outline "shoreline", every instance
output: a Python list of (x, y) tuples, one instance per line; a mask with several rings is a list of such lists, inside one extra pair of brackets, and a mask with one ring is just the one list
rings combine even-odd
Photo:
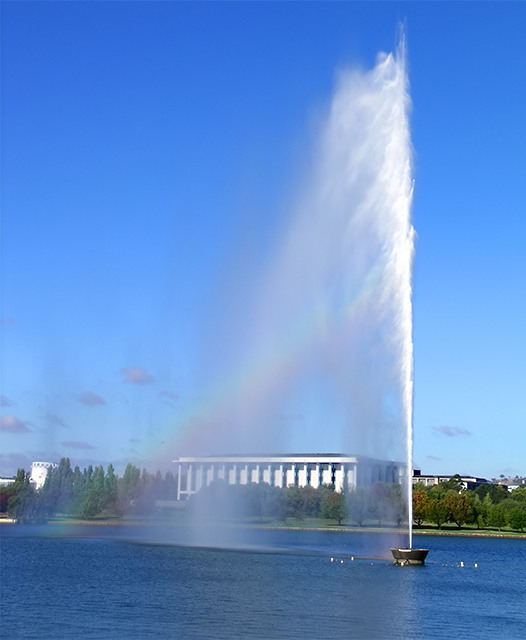
[[(526, 539), (526, 532), (519, 532), (515, 533), (511, 532), (475, 531), (445, 531), (441, 530), (437, 531), (431, 530), (417, 531), (413, 530), (412, 534), (414, 539), (415, 536), (433, 536), (456, 537), (479, 537), (496, 538), (519, 539)], [(327, 531), (337, 533), (368, 533), (375, 534), (404, 533), (399, 530), (395, 529), (365, 528), (348, 527), (342, 526), (341, 528), (325, 527), (280, 526), (271, 526), (249, 527), (250, 528), (283, 529), (290, 530)]]
[(519, 532), (515, 533), (509, 532), (471, 531), (432, 531), (428, 530), (424, 531), (417, 531), (413, 530), (413, 538), (415, 535), (428, 536), (433, 536), (431, 535), (440, 536), (465, 537), (492, 537), (514, 539), (526, 539), (526, 532)]
[[(105, 527), (109, 526), (118, 527), (149, 526), (171, 526), (180, 527), (191, 526), (191, 523), (176, 522), (165, 519), (115, 519), (95, 520), (65, 519), (53, 519), (46, 523), (40, 523), (36, 526), (43, 526), (58, 527), (62, 526)], [(336, 525), (319, 526), (309, 525), (296, 525), (289, 523), (283, 525), (258, 523), (236, 523), (238, 527), (252, 529), (260, 529), (310, 531), (324, 531), (336, 533), (355, 533), (384, 534), (392, 533), (404, 534), (403, 530), (392, 528), (340, 526)], [(517, 539), (526, 539), (526, 532), (504, 532), (484, 530), (441, 530), (427, 529), (417, 530), (413, 529), (412, 533), (413, 537), (418, 536), (475, 537)], [(16, 520), (9, 518), (0, 518), (0, 524), (17, 525)]]

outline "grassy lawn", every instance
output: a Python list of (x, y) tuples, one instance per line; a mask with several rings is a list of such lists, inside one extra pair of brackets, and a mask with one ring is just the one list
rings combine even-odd
[(436, 525), (425, 523), (420, 527), (413, 526), (413, 535), (459, 535), (497, 537), (509, 537), (526, 538), (526, 532), (522, 532), (511, 529), (507, 527), (500, 529), (488, 527), (483, 529), (479, 529), (474, 525), (465, 525), (461, 527), (454, 525), (443, 525), (440, 530)]
[[(366, 522), (362, 527), (352, 523), (344, 522), (340, 525), (333, 520), (317, 518), (288, 518), (284, 520), (275, 520), (271, 518), (247, 518), (234, 523), (242, 527), (267, 528), (284, 528), (310, 530), (323, 530), (339, 532), (366, 532), (370, 533), (403, 532), (405, 527), (398, 527), (379, 524), (375, 522)], [(164, 525), (187, 526), (192, 524), (192, 519), (189, 513), (180, 510), (166, 513), (140, 516), (124, 516), (108, 515), (86, 520), (61, 515), (53, 517), (49, 522), (50, 526), (57, 525), (124, 526), (153, 526)], [(526, 532), (520, 532), (504, 527), (500, 530), (495, 528), (478, 529), (473, 525), (465, 525), (460, 528), (456, 525), (446, 524), (439, 529), (436, 525), (425, 523), (419, 527), (413, 526), (413, 535), (477, 536), (526, 538)]]

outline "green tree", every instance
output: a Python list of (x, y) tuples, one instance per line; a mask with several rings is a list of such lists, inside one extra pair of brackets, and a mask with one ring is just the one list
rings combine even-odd
[(262, 499), (261, 501), (263, 518), (264, 517), (274, 518), (281, 521), (285, 521), (287, 516), (287, 500), (285, 490), (277, 487), (271, 487), (268, 483), (263, 483)]
[(328, 491), (324, 496), (321, 508), (321, 513), (323, 518), (337, 521), (339, 525), (341, 525), (346, 516), (346, 502), (344, 493)]
[(441, 482), (439, 484), (445, 493), (450, 491), (454, 491), (458, 494), (464, 490), (464, 485), (461, 478), (460, 474), (456, 474), (449, 479), (449, 480)]
[(163, 478), (161, 472), (158, 470), (152, 480), (152, 493), (151, 500), (154, 505), (156, 500), (162, 499), (163, 487)]
[(426, 490), (418, 490), (413, 492), (413, 520), (417, 527), (421, 526), (423, 522), (429, 518), (429, 511), (431, 500)]
[(73, 497), (73, 472), (71, 468), (70, 459), (66, 457), (60, 459), (58, 466), (55, 468), (48, 468), (46, 479), (42, 488), (42, 492), (47, 503), (53, 513), (59, 512), (64, 513), (68, 511)]
[(510, 508), (506, 514), (506, 519), (507, 523), (510, 528), (518, 530), (522, 532), (526, 526), (526, 508), (521, 505)]
[(447, 506), (442, 499), (436, 498), (434, 497), (430, 499), (428, 514), (429, 521), (437, 525), (440, 530), (442, 525), (449, 520), (449, 512)]
[(492, 504), (497, 504), (509, 496), (508, 491), (501, 485), (493, 483), (486, 483), (480, 485), (475, 489), (475, 493), (479, 496), (481, 500), (485, 499), (486, 495), (489, 495), (489, 499)]
[(244, 502), (244, 512), (247, 517), (256, 518), (261, 518), (263, 514), (262, 511), (262, 496), (261, 485), (254, 483), (249, 483), (243, 486), (244, 492), (243, 500)]
[(506, 526), (506, 514), (504, 509), (501, 504), (492, 504), (489, 509), (488, 514), (488, 525), (499, 529), (499, 531)]
[(13, 493), (12, 489), (12, 485), (8, 485), (0, 487), (0, 513), (4, 514), (7, 513), (8, 502), (11, 497)]
[(115, 510), (117, 506), (118, 496), (118, 479), (115, 473), (113, 465), (110, 463), (107, 468), (105, 480), (105, 484), (104, 489), (105, 496), (104, 498), (105, 506)]
[(140, 498), (140, 486), (141, 470), (137, 467), (130, 463), (128, 463), (126, 467), (122, 478), (118, 486), (119, 488), (119, 500), (124, 511), (133, 509), (134, 505)]
[(19, 487), (25, 485), (30, 485), (30, 472), (28, 471), (26, 472), (24, 468), (19, 468), (15, 477), (15, 482), (13, 483), (15, 487)]
[(177, 479), (172, 472), (166, 472), (163, 480), (161, 494), (160, 498), (167, 500), (175, 500), (177, 497)]
[(448, 510), (448, 519), (456, 524), (460, 528), (466, 521), (468, 517), (471, 504), (469, 497), (463, 493), (458, 493), (453, 490), (447, 493), (443, 500)]
[(479, 496), (475, 493), (471, 491), (470, 502), (470, 508), (468, 512), (468, 516), (466, 522), (476, 525), (478, 529), (484, 528), (487, 523), (488, 505), (480, 500)]
[(310, 517), (315, 518), (320, 516), (321, 505), (324, 494), (327, 490), (323, 487), (315, 488), (309, 485), (302, 488), (303, 504), (303, 508), (305, 517)]
[(49, 511), (41, 493), (36, 491), (30, 481), (30, 473), (21, 468), (18, 471), (14, 483), (10, 485), (11, 493), (7, 505), (7, 514), (18, 522), (27, 523), (35, 523), (46, 522), (49, 517)]
[(98, 515), (103, 511), (105, 504), (105, 479), (103, 466), (99, 465), (94, 470), (89, 481), (88, 481), (84, 500), (81, 512), (82, 517), (87, 518), (92, 518)]
[(226, 509), (222, 505), (220, 510), (230, 513), (231, 517), (268, 518), (285, 520), (288, 514), (289, 504), (285, 490), (277, 487), (272, 487), (267, 483), (249, 483), (245, 485), (229, 485), (221, 480), (214, 483), (212, 485), (224, 486), (224, 490), (226, 498)]
[(513, 491), (511, 495), (513, 499), (523, 504), (526, 504), (526, 487), (519, 487)]
[(347, 493), (347, 515), (350, 520), (361, 526), (363, 525), (369, 512), (368, 506), (369, 500), (367, 489), (364, 487), (356, 487)]
[(72, 499), (67, 511), (71, 515), (80, 515), (85, 497), (87, 488), (86, 485), (86, 473), (83, 473), (77, 464), (74, 469), (73, 474), (72, 487)]
[(292, 485), (286, 489), (286, 493), (287, 513), (288, 517), (303, 519), (304, 515), (304, 505), (303, 494), (301, 488), (297, 486)]
[(387, 503), (386, 507), (388, 516), (387, 520), (393, 520), (397, 526), (400, 526), (408, 521), (408, 513), (407, 496), (402, 486), (398, 483), (390, 483), (386, 485), (386, 497)]
[(83, 476), (85, 480), (86, 486), (88, 486), (91, 482), (93, 474), (93, 466), (90, 464), (83, 472)]
[(144, 513), (151, 511), (154, 506), (156, 498), (156, 477), (148, 472), (144, 467), (141, 472), (138, 484), (138, 490), (136, 498), (134, 498), (135, 510)]

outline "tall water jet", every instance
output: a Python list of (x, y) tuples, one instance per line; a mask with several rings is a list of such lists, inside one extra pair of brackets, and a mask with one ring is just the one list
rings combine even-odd
[[(413, 397), (412, 270), (415, 236), (411, 220), (413, 188), (412, 149), (409, 124), (410, 100), (403, 37), (395, 54), (380, 54), (373, 70), (342, 70), (328, 111), (322, 119), (307, 178), (280, 235), (280, 242), (260, 283), (233, 308), (237, 332), (228, 332), (228, 317), (223, 329), (214, 323), (214, 341), (222, 353), (214, 371), (213, 358), (204, 355), (210, 388), (208, 408), (187, 419), (187, 428), (177, 450), (196, 453), (294, 451), (341, 451), (387, 460), (405, 461), (404, 487), (407, 498), (409, 548), (412, 544), (412, 431)], [(301, 422), (275, 417), (301, 415)]]
[[(386, 459), (405, 460), (409, 542), (411, 547), (413, 368), (412, 318), (412, 270), (414, 250), (414, 232), (410, 217), (413, 192), (412, 153), (409, 123), (410, 102), (405, 49), (403, 38), (395, 55), (380, 54), (372, 71), (350, 70), (339, 73), (338, 84), (313, 153), (313, 165), (264, 289), (252, 326), (266, 357), (288, 373), (278, 377), (282, 397), (295, 398), (289, 405), (305, 407), (331, 427), (313, 437), (306, 427), (301, 436), (327, 451), (327, 442), (340, 450)], [(248, 421), (265, 412), (277, 390), (272, 386), (276, 377), (270, 376), (267, 389), (260, 387), (261, 395), (249, 407)], [(310, 401), (306, 399), (305, 389), (310, 390)]]

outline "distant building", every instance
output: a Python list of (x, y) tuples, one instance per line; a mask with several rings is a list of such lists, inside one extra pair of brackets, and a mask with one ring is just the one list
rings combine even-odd
[(0, 477), (0, 487), (8, 486), (9, 485), (14, 483), (15, 481), (15, 477)]
[(518, 488), (526, 488), (526, 479), (519, 476), (511, 477), (506, 478), (502, 477), (502, 479), (492, 479), (492, 483), (498, 484), (506, 488), (510, 492), (515, 490)]
[(198, 457), (183, 457), (173, 460), (178, 466), (178, 477), (177, 500), (184, 500), (204, 487), (209, 485), (216, 480), (222, 480), (231, 485), (244, 485), (250, 483), (266, 483), (278, 487), (297, 486), (301, 487), (309, 485), (315, 488), (331, 483), (340, 492), (344, 486), (348, 488), (371, 485), (377, 482), (399, 483), (403, 474), (403, 466), (398, 463), (378, 460), (361, 456), (352, 456), (341, 454), (316, 454), (256, 455), (241, 455)]
[(36, 489), (40, 489), (44, 485), (48, 470), (50, 468), (54, 469), (58, 467), (57, 463), (49, 462), (33, 462), (31, 468), (30, 481), (34, 484)]
[[(414, 468), (413, 473), (413, 485), (419, 483), (427, 487), (437, 485), (441, 482), (448, 481), (460, 474), (450, 475), (421, 475), (420, 470)], [(460, 481), (465, 489), (472, 490), (483, 484), (488, 484), (488, 480), (484, 478), (480, 478), (472, 476), (466, 476), (460, 475)]]

